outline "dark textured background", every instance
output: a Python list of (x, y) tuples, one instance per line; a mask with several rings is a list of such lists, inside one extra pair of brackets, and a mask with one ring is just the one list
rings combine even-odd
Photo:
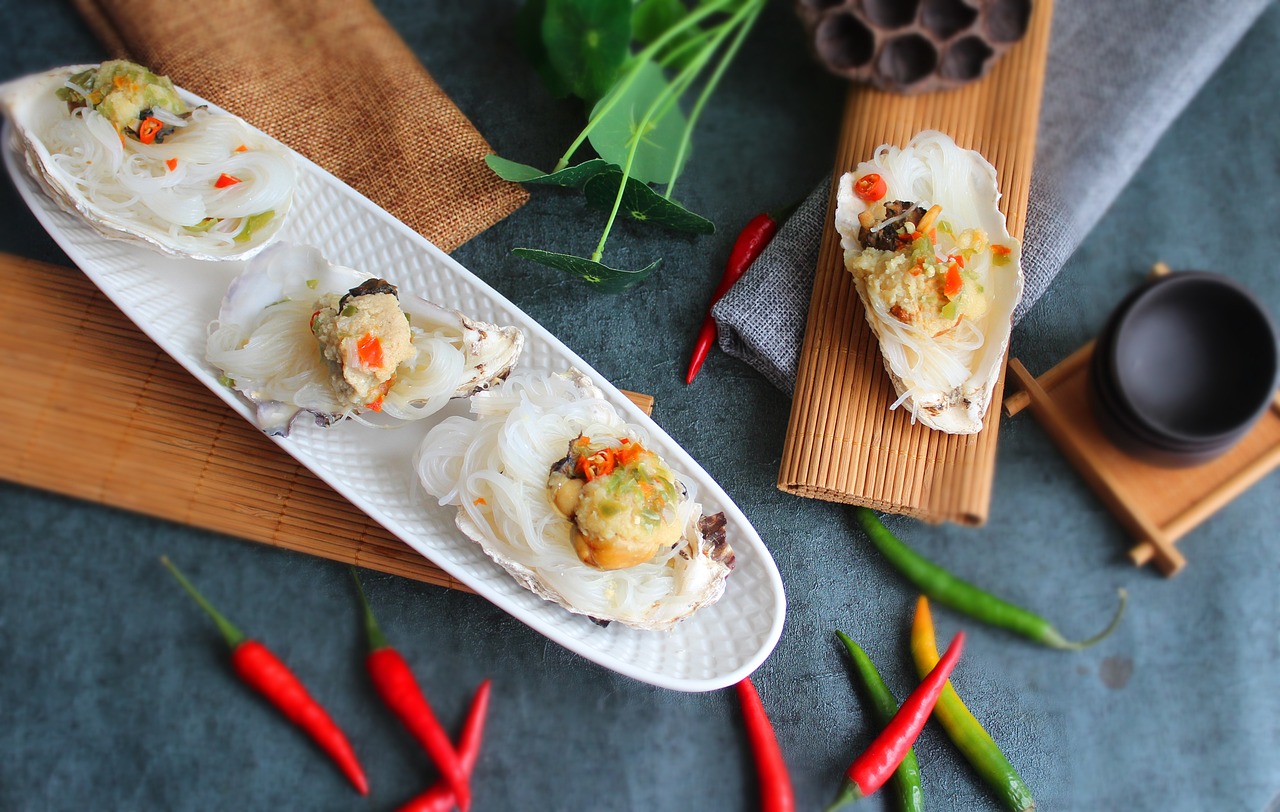
[[(427, 761), (373, 696), (361, 667), (362, 639), (347, 571), (338, 565), (0, 483), (0, 809), (391, 809), (434, 778)], [(1171, 582), (1127, 563), (1127, 538), (1029, 416), (1003, 426), (991, 520), (978, 530), (889, 521), (909, 542), (957, 572), (1053, 618), (1067, 636), (1088, 636), (1106, 621), (1120, 585), (1132, 592), (1131, 611), (1113, 638), (1084, 653), (1056, 653), (971, 623), (968, 653), (953, 681), (1049, 810), (1275, 810), (1280, 802), (1280, 557), (1274, 518), (1280, 478), (1265, 479), (1184, 541), (1189, 567)], [(755, 675), (792, 769), (801, 809), (820, 808), (834, 794), (842, 767), (869, 739), (870, 727), (830, 632), (842, 627), (863, 644), (899, 695), (914, 683), (904, 638), (914, 596), (858, 535), (845, 508), (786, 496), (773, 487), (790, 404), (752, 369), (715, 353), (692, 388), (681, 382), (690, 342), (733, 235), (755, 212), (802, 197), (830, 169), (843, 86), (814, 67), (786, 4), (773, 4), (704, 116), (680, 196), (722, 226), (715, 236), (689, 240), (622, 226), (610, 244), (609, 258), (633, 267), (661, 254), (667, 265), (642, 288), (612, 299), (506, 253), (516, 244), (589, 251), (602, 219), (568, 196), (541, 189), (524, 209), (457, 252), (458, 257), (618, 385), (657, 396), (656, 420), (718, 479), (756, 525), (778, 562), (790, 599), (788, 622), (775, 653)], [(387, 634), (402, 647), (446, 722), (458, 723), (474, 684), (487, 675), (496, 680), (488, 740), (474, 778), (477, 810), (753, 810), (754, 779), (735, 700), (727, 693), (680, 695), (627, 680), (564, 651), (477, 597), (370, 573), (366, 582)], [(1276, 315), (1280, 289), (1274, 258), (1280, 167), (1275, 84), (1280, 12), (1274, 5), (1177, 123), (1015, 336), (1013, 351), (1038, 373), (1091, 337), (1116, 299), (1158, 258), (1178, 267), (1214, 268), (1247, 282)], [(576, 107), (549, 99), (513, 46), (512, 3), (427, 4), (382, 0), (378, 5), (498, 151), (514, 159), (549, 166), (581, 124)], [(233, 678), (216, 632), (156, 562), (167, 552), (237, 621), (279, 651), (347, 729), (369, 773), (374, 795), (362, 801), (314, 746)], [(0, 1), (0, 79), (104, 56), (67, 5)], [(931, 810), (995, 809), (995, 804), (937, 729), (929, 727), (918, 746)], [(6, 182), (0, 184), (0, 250), (66, 264)], [(962, 620), (939, 609), (939, 636), (950, 636)]]

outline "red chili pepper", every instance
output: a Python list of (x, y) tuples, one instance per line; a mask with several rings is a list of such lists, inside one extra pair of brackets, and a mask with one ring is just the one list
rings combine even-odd
[(749, 678), (744, 678), (736, 686), (759, 777), (760, 805), (761, 812), (793, 812), (795, 808), (795, 798), (789, 774), (774, 732), (757, 691)]
[(719, 284), (715, 290), (694, 346), (685, 383), (692, 383), (717, 337), (717, 328), (711, 313), (711, 307), (722, 298), (766, 247), (778, 230), (779, 220), (770, 211), (755, 216), (743, 229), (735, 240)]
[(840, 793), (828, 812), (870, 795), (879, 789), (893, 773), (915, 741), (930, 715), (960, 656), (964, 641), (964, 632), (960, 631), (954, 637), (949, 647), (937, 664), (906, 699), (890, 722), (861, 755), (857, 757), (849, 767)]
[(214, 183), (215, 188), (225, 188), (240, 183), (241, 179), (223, 172)]
[(148, 117), (139, 124), (138, 132), (139, 140), (145, 144), (153, 144), (157, 134), (164, 128), (164, 124), (158, 119), (154, 117)]
[(232, 650), (232, 666), (241, 679), (264, 696), (292, 722), (306, 732), (335, 762), (361, 795), (367, 795), (369, 790), (367, 779), (347, 738), (327, 713), (310, 695), (305, 687), (283, 662), (261, 643), (247, 638), (206, 600), (166, 556), (160, 559), (188, 593), (214, 621)]
[(432, 758), (448, 783), (459, 808), (466, 812), (470, 804), (470, 791), (468, 777), (448, 736), (436, 718), (409, 666), (400, 653), (389, 644), (377, 623), (354, 568), (352, 572), (363, 608), (370, 651), (366, 659), (366, 668), (380, 697)]
[[(486, 679), (477, 689), (462, 731), (457, 748), (459, 761), (464, 771), (470, 776), (477, 760), (482, 741), (492, 681)], [(431, 788), (402, 805), (397, 812), (449, 812), (455, 805), (454, 795), (446, 779), (442, 777)]]
[(856, 181), (854, 185), (854, 192), (861, 199), (867, 202), (875, 202), (884, 198), (887, 192), (887, 184), (879, 174), (872, 173), (864, 176)]

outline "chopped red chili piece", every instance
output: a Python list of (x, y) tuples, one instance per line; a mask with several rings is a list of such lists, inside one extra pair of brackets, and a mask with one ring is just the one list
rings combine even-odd
[(145, 144), (153, 144), (157, 134), (164, 128), (164, 124), (159, 119), (152, 117), (148, 117), (140, 123), (138, 130), (138, 136), (140, 141)]

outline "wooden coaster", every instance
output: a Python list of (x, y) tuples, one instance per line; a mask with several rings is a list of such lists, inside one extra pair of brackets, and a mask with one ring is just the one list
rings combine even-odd
[[(0, 405), (9, 423), (0, 435), (0, 479), (451, 588), (467, 589), (353, 506), (224, 404), (153, 343), (79, 271), (0, 253), (0, 324), (0, 378), (22, 384), (0, 387)], [(643, 411), (652, 411), (653, 397), (625, 392)]]
[(1012, 417), (1028, 406), (1059, 448), (1138, 543), (1128, 551), (1132, 561), (1140, 566), (1152, 561), (1163, 575), (1173, 576), (1185, 566), (1187, 560), (1175, 546), (1178, 540), (1280, 464), (1280, 393), (1254, 429), (1227, 454), (1193, 468), (1163, 468), (1140, 462), (1117, 449), (1103, 434), (1096, 421), (1089, 402), (1088, 369), (1094, 345), (1091, 341), (1041, 376), (1035, 379), (1016, 358), (1009, 361), (1009, 377), (1020, 390), (1004, 399), (1004, 412)]

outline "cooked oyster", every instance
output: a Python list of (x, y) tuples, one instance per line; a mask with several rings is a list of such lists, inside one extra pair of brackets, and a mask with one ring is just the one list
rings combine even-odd
[(429, 432), (417, 453), (416, 466), (424, 488), (443, 505), (457, 506), (456, 525), (522, 585), (543, 598), (601, 623), (616, 621), (637, 629), (665, 630), (721, 598), (735, 560), (726, 538), (723, 513), (705, 517), (692, 489), (651, 450), (637, 428), (627, 423), (586, 377), (573, 370), (566, 374), (522, 372), (472, 399), (473, 418), (449, 417)]
[(925, 426), (957, 435), (980, 432), (1011, 334), (1011, 318), (1023, 290), (1019, 242), (1012, 237), (997, 206), (999, 195), (994, 168), (977, 152), (961, 149), (945, 134), (927, 130), (917, 135), (902, 149), (887, 144), (840, 180), (835, 223), (842, 240), (845, 264), (853, 277), (868, 322), (879, 341), (884, 363), (899, 396), (892, 408), (902, 405)]
[(229, 288), (208, 339), (207, 360), (221, 371), (224, 382), (256, 404), (258, 426), (270, 434), (285, 435), (300, 413), (312, 413), (321, 426), (372, 410), (399, 420), (417, 420), (437, 412), (450, 398), (467, 396), (504, 378), (512, 369), (524, 344), (520, 330), (483, 323), (415, 296), (401, 298), (396, 287), (365, 272), (329, 263), (316, 248), (281, 243), (256, 256)]
[(30, 171), (44, 189), (64, 210), (81, 216), (104, 236), (142, 243), (171, 255), (208, 260), (248, 257), (266, 245), (281, 228), (292, 201), (296, 172), (290, 151), (227, 113), (191, 106), (195, 99), (176, 89), (168, 79), (132, 63), (117, 60), (95, 65), (72, 66), (14, 80), (0, 87), (0, 102)]

